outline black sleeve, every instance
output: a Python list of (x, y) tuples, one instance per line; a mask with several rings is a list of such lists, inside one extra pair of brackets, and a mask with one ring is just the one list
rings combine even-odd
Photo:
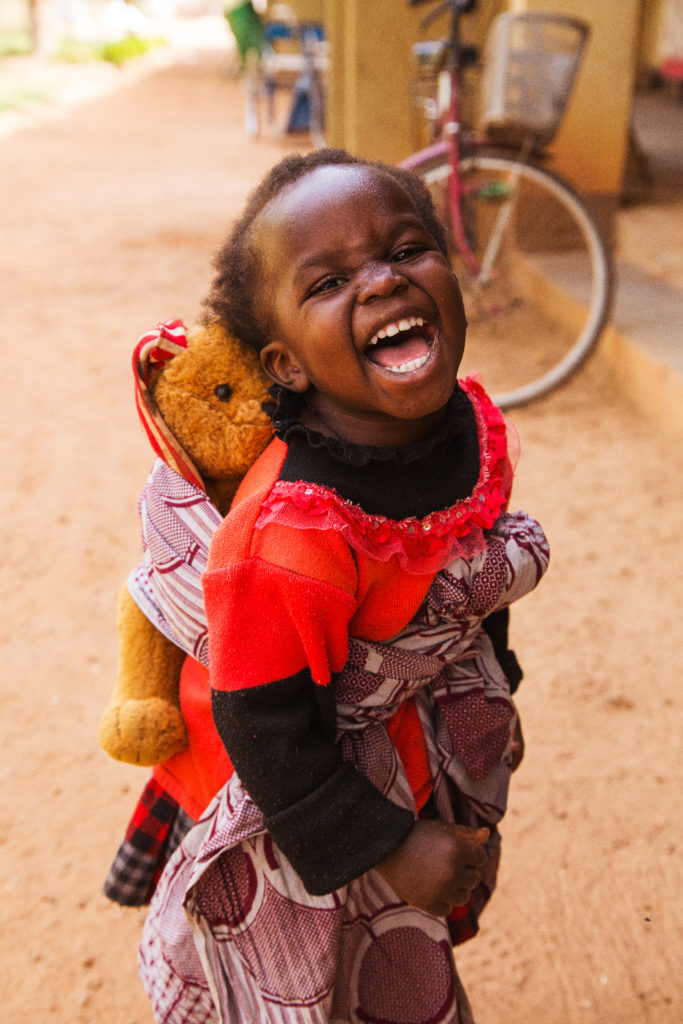
[(523, 677), (523, 672), (518, 662), (514, 651), (508, 648), (509, 607), (494, 612), (483, 620), (483, 627), (491, 640), (497, 660), (509, 682), (511, 695), (515, 693)]
[(317, 686), (307, 668), (285, 679), (237, 691), (212, 691), (212, 706), (215, 724), (231, 760), (243, 784), (264, 816), (264, 821), (276, 844), (290, 861), (310, 893), (316, 896), (331, 892), (363, 874), (394, 850), (408, 835), (415, 820), (411, 811), (390, 801), (355, 767), (342, 759), (336, 743), (336, 710), (331, 687)]

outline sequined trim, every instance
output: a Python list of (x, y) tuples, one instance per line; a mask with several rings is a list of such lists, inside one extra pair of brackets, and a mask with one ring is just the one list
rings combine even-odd
[(472, 402), (477, 424), (480, 452), (480, 474), (472, 493), (449, 508), (433, 512), (421, 519), (413, 518), (394, 520), (378, 515), (371, 515), (330, 488), (312, 483), (277, 481), (264, 502), (255, 527), (259, 529), (272, 522), (303, 529), (334, 529), (342, 532), (351, 547), (375, 559), (386, 561), (395, 554), (406, 571), (419, 574), (436, 571), (458, 555), (470, 557), (485, 548), (484, 531), (490, 529), (506, 506), (511, 488), (512, 472), (508, 456), (506, 425), (502, 413), (492, 402), (478, 381), (468, 377), (461, 386)]

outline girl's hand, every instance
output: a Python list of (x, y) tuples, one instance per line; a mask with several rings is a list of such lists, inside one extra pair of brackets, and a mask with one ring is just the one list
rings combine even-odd
[(434, 916), (448, 916), (452, 907), (467, 904), (470, 892), (479, 883), (480, 875), (479, 870), (487, 860), (483, 845), (490, 834), (487, 828), (473, 829), (438, 820), (418, 820), (404, 842), (378, 865), (377, 869), (404, 901)]

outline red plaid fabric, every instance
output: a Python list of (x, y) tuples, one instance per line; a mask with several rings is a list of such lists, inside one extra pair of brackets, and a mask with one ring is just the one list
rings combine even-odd
[(473, 897), (471, 897), (467, 905), (459, 907), (453, 907), (447, 919), (451, 941), (454, 946), (459, 945), (472, 938), (477, 934), (479, 929), (478, 920)]
[(151, 778), (145, 787), (128, 826), (125, 838), (136, 848), (153, 856), (158, 856), (167, 838), (179, 806), (160, 785), (155, 779)]
[(118, 850), (103, 887), (105, 895), (114, 902), (127, 906), (142, 906), (149, 902), (166, 863), (194, 822), (158, 783), (153, 777), (145, 787), (128, 826), (126, 835)]

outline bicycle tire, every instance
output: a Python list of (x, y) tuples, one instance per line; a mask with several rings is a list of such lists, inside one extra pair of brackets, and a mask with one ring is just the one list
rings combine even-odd
[(402, 164), (418, 173), (429, 187), (446, 230), (451, 260), (462, 287), (469, 324), (463, 372), (480, 372), (500, 408), (522, 406), (557, 388), (575, 373), (595, 347), (609, 315), (612, 292), (612, 263), (596, 225), (579, 197), (561, 178), (534, 163), (521, 163), (505, 155), (484, 152), (463, 157), (458, 164), (464, 190), (461, 202), (465, 231), (475, 256), (481, 261), (501, 209), (508, 201), (513, 212), (505, 226), (489, 281), (483, 284), (468, 268), (454, 240), (447, 194), (450, 171), (447, 143), (439, 143), (410, 157)]

